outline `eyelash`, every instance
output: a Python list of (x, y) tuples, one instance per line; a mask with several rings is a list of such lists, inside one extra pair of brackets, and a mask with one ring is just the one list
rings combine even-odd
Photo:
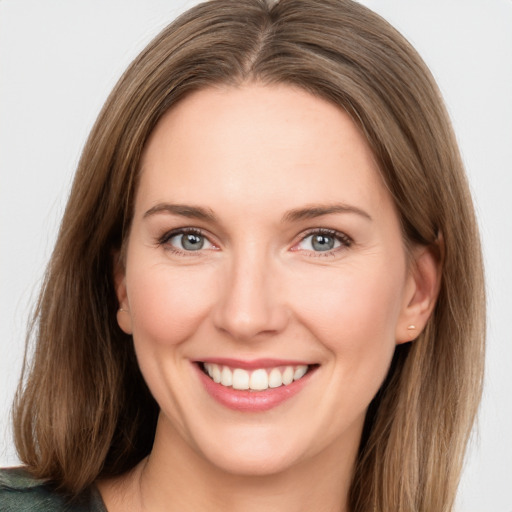
[(199, 237), (203, 237), (208, 240), (208, 238), (201, 229), (188, 227), (189, 228), (181, 228), (166, 232), (163, 236), (158, 239), (157, 244), (160, 246), (165, 246), (165, 250), (169, 251), (174, 254), (181, 256), (199, 256), (203, 251), (187, 251), (179, 249), (168, 243), (174, 237), (180, 235), (187, 235), (191, 234)]
[[(303, 242), (309, 237), (317, 235), (331, 237), (340, 242), (340, 246), (326, 251), (317, 251), (303, 250), (304, 254), (309, 257), (330, 257), (335, 256), (337, 252), (352, 247), (353, 241), (347, 234), (332, 229), (322, 228), (315, 228), (304, 233), (299, 241), (296, 245)], [(300, 251), (300, 249), (293, 249), (296, 251)]]
[[(326, 251), (318, 251), (295, 249), (291, 250), (302, 252), (309, 257), (324, 257), (335, 256), (338, 251), (352, 247), (353, 241), (347, 234), (332, 229), (322, 228), (317, 228), (305, 232), (295, 246), (303, 242), (308, 238), (315, 235), (321, 235), (333, 238), (340, 242), (340, 246)], [(209, 239), (201, 229), (188, 227), (177, 229), (167, 232), (156, 241), (159, 246), (165, 246), (165, 249), (180, 256), (200, 256), (203, 251), (187, 251), (179, 249), (168, 243), (174, 236), (192, 234), (199, 237), (203, 237), (207, 240)], [(215, 245), (211, 242), (208, 243)]]

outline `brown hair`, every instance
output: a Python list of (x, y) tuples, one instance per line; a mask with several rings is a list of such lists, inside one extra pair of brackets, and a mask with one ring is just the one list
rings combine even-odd
[(374, 153), (400, 216), (405, 242), (438, 248), (442, 262), (442, 283), (436, 308), (423, 333), (412, 343), (398, 346), (387, 379), (369, 408), (350, 492), (350, 511), (412, 512), (420, 510), (451, 511), (467, 440), (476, 412), (482, 385), (485, 304), (479, 239), (470, 194), (450, 122), (434, 81), (424, 63), (404, 38), (380, 17), (351, 0), (213, 0), (192, 8), (165, 29), (133, 62), (108, 98), (84, 149), (38, 303), (31, 331), (36, 343), (32, 363), (27, 365), (14, 409), (15, 440), (21, 458), (35, 475), (50, 480), (62, 489), (75, 494), (99, 477), (119, 474), (131, 468), (151, 450), (158, 409), (139, 372), (131, 340), (117, 327), (112, 261), (129, 228), (141, 154), (147, 139), (162, 115), (188, 93), (214, 84), (241, 84), (248, 81), (294, 84), (344, 109), (362, 129)]

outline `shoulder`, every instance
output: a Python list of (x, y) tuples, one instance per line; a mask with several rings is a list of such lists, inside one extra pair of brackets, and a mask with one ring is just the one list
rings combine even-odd
[(57, 493), (42, 481), (34, 478), (22, 468), (10, 468), (8, 469), (0, 469), (0, 511), (5, 512), (107, 512), (101, 500), (99, 493), (94, 489), (88, 490), (72, 500), (67, 496)]

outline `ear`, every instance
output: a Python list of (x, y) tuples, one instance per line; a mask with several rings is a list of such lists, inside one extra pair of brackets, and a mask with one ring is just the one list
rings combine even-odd
[(132, 327), (131, 314), (127, 295), (126, 278), (125, 265), (120, 251), (115, 251), (112, 256), (113, 260), (114, 282), (119, 308), (117, 312), (117, 321), (120, 328), (127, 334), (132, 334)]
[(413, 249), (407, 279), (402, 307), (396, 330), (396, 340), (397, 344), (408, 342), (417, 338), (424, 328), (433, 311), (439, 294), (441, 277), (441, 262), (434, 247), (419, 246)]

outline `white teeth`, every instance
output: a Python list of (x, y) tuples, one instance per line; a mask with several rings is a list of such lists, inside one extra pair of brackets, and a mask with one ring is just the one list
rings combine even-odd
[(222, 385), (227, 387), (232, 386), (233, 382), (233, 376), (232, 372), (228, 367), (224, 366), (221, 373), (221, 383)]
[(213, 378), (214, 382), (219, 383), (221, 382), (221, 373), (220, 369), (218, 365), (213, 365), (212, 372), (212, 380)]
[(289, 385), (295, 380), (301, 379), (308, 372), (308, 365), (289, 366), (272, 368), (270, 371), (266, 369), (257, 369), (251, 372), (246, 370), (237, 368), (233, 369), (227, 366), (223, 366), (212, 363), (204, 363), (204, 369), (213, 381), (227, 387), (232, 387), (237, 390), (247, 390), (262, 391), (271, 388), (277, 388), (283, 385)]
[(245, 390), (249, 389), (249, 374), (246, 370), (240, 369), (234, 369), (233, 374), (233, 380), (232, 385), (234, 389), (241, 390)]
[(302, 366), (298, 366), (295, 370), (293, 378), (294, 380), (298, 380), (304, 376), (307, 372), (308, 368), (307, 365), (300, 365)]
[(284, 371), (282, 377), (283, 381), (283, 385), (287, 385), (293, 382), (294, 372), (293, 368), (291, 366), (287, 366)]
[(257, 370), (253, 371), (250, 377), (250, 381), (249, 385), (250, 389), (255, 390), (267, 390), (269, 383), (269, 379), (266, 370), (262, 369)]
[(213, 365), (208, 363), (205, 363), (204, 365), (205, 369), (210, 377), (213, 378)]
[(280, 387), (283, 383), (282, 379), (282, 375), (278, 368), (273, 368), (270, 373), (269, 375), (268, 382), (270, 388), (275, 388)]

